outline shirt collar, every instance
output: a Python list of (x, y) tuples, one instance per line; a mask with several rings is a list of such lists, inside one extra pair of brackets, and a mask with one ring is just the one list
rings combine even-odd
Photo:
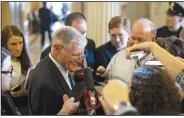
[(49, 54), (50, 59), (54, 62), (54, 63), (65, 78), (66, 77), (68, 76), (68, 70), (67, 70), (60, 64), (54, 59), (50, 53)]

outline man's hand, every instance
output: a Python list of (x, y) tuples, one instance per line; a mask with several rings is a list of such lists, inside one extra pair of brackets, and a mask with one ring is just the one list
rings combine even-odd
[(99, 66), (97, 69), (97, 73), (96, 71), (97, 76), (105, 77), (108, 76), (110, 70), (106, 70), (103, 66)]
[(66, 94), (63, 96), (63, 98), (64, 104), (61, 110), (59, 111), (62, 113), (69, 114), (70, 115), (77, 112), (78, 109), (80, 104), (79, 102), (74, 102), (75, 100), (75, 98), (71, 97), (70, 100)]
[(83, 60), (76, 60), (72, 62), (69, 62), (68, 67), (68, 68), (72, 73), (73, 76), (75, 80), (81, 82), (79, 81), (84, 81), (83, 72), (84, 67), (83, 62)]
[(99, 98), (99, 100), (105, 113), (105, 115), (112, 115), (112, 112), (109, 108), (107, 104), (103, 99), (101, 95)]
[[(107, 84), (103, 89), (101, 93), (102, 97), (98, 99), (102, 102), (101, 103), (106, 115), (112, 115), (114, 111), (115, 109), (116, 111), (116, 106), (122, 101), (128, 103), (130, 103), (129, 96), (128, 97), (129, 93), (129, 89), (127, 85), (123, 82), (119, 80), (113, 79), (111, 80), (109, 80)], [(120, 93), (116, 93), (119, 91), (121, 91)]]
[(72, 73), (73, 76), (76, 82), (79, 82), (84, 81), (84, 77), (83, 68), (79, 67), (75, 69)]
[(153, 46), (154, 42), (143, 42), (145, 43), (136, 44), (126, 49), (126, 55), (127, 59), (131, 59), (130, 56), (131, 52), (138, 50), (140, 50), (151, 51), (152, 47), (152, 44)]

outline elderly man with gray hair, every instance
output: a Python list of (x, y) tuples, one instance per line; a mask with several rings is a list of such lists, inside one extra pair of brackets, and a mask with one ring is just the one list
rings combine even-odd
[(63, 96), (67, 97), (65, 94), (69, 95), (75, 83), (75, 81), (71, 75), (69, 71), (70, 70), (78, 68), (78, 63), (82, 60), (81, 58), (84, 52), (84, 48), (86, 44), (84, 37), (74, 28), (67, 26), (59, 29), (54, 33), (52, 42), (52, 46), (50, 54), (48, 56), (38, 63), (36, 67), (29, 72), (28, 79), (28, 83), (27, 87), (28, 91), (29, 106), (31, 114), (34, 115), (55, 115), (59, 112), (62, 107), (64, 103), (63, 98)]
[[(132, 73), (136, 66), (140, 66), (145, 63), (145, 61), (152, 59), (153, 59), (153, 55), (151, 54), (145, 55), (144, 58), (140, 58), (132, 60), (127, 60), (126, 57), (126, 52), (127, 51), (123, 50), (114, 55), (107, 67), (106, 69), (102, 67), (97, 69), (100, 73), (104, 72), (105, 73), (99, 75), (102, 76), (108, 76), (110, 80), (115, 78), (120, 79), (124, 81), (129, 85), (131, 84)], [(140, 18), (142, 19), (138, 19), (133, 26), (129, 36), (128, 47), (134, 45), (134, 44), (138, 44), (144, 42), (151, 41), (155, 41), (156, 37), (156, 33), (157, 29), (155, 25), (149, 20), (145, 18)], [(138, 65), (137, 62), (140, 62)], [(99, 74), (98, 72), (97, 74)]]

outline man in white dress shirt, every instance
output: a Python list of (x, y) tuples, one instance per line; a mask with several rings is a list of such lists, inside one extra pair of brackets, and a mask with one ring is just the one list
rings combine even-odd
[[(102, 76), (106, 76), (105, 75), (109, 77), (109, 79), (114, 79), (114, 78), (123, 80), (124, 81), (129, 85), (131, 85), (131, 81), (132, 73), (135, 67), (135, 60), (130, 60), (126, 59), (126, 53), (125, 49), (121, 51), (114, 55), (106, 69), (106, 71)], [(157, 30), (155, 25), (149, 20), (145, 18), (140, 18), (142, 19), (137, 20), (133, 26), (132, 30), (129, 37), (128, 46), (132, 46), (132, 45), (148, 41), (155, 41), (156, 37), (156, 30)], [(153, 58), (152, 54), (149, 54), (142, 59), (141, 60), (142, 64), (141, 65), (145, 63), (146, 60), (154, 59)], [(105, 70), (105, 69), (102, 68), (98, 70)]]

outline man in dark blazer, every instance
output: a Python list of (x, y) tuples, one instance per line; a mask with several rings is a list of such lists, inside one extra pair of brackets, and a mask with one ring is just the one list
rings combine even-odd
[[(76, 12), (70, 14), (66, 17), (65, 21), (65, 25), (68, 26), (70, 26), (76, 28), (82, 35), (86, 37), (87, 30), (87, 26), (86, 19), (83, 14)], [(85, 48), (85, 54), (87, 55), (86, 60), (87, 60), (87, 64), (90, 68), (94, 69), (95, 60), (94, 59), (95, 47), (95, 43), (92, 39), (86, 38), (87, 42), (87, 44)], [(46, 57), (49, 53), (51, 49), (51, 46), (47, 47), (41, 54), (41, 60)]]
[(55, 33), (54, 32), (52, 44), (51, 51), (48, 56), (47, 56), (37, 64), (37, 66), (29, 72), (28, 79), (27, 90), (28, 88), (28, 97), (30, 110), (33, 115), (55, 115), (59, 112), (63, 105), (63, 95), (65, 94), (69, 95), (75, 83), (74, 79), (71, 76), (68, 70), (71, 70), (71, 66), (72, 64), (72, 69), (77, 68), (78, 60), (84, 52), (84, 48), (86, 44), (86, 43), (83, 36), (74, 28), (70, 27), (59, 28)]
[[(129, 33), (130, 31), (130, 23), (129, 19), (125, 16), (116, 16), (112, 18), (111, 19), (109, 23), (108, 28), (110, 36), (110, 41), (98, 47), (95, 52), (95, 70), (97, 70), (99, 66), (104, 66), (102, 67), (106, 68), (110, 61), (113, 56), (119, 51), (123, 49), (127, 46), (127, 44), (124, 38), (122, 37), (126, 36), (124, 34), (125, 31)], [(100, 82), (104, 82), (105, 78), (96, 75), (95, 78), (96, 81)]]

